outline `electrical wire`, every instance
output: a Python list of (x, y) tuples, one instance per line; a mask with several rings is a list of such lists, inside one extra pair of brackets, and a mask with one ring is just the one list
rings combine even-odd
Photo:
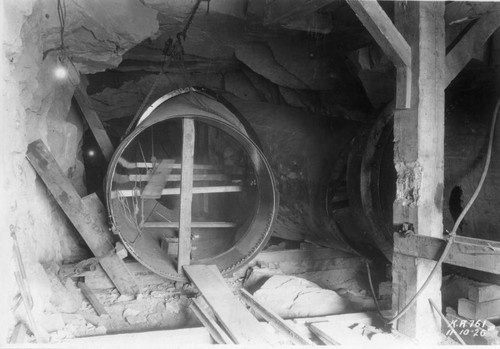
[[(486, 179), (491, 161), (492, 151), (497, 119), (500, 106), (500, 99), (498, 99), (493, 113), (489, 135), (488, 147), (485, 165), (479, 182), (472, 196), (457, 219), (447, 241), (445, 248), (437, 262), (424, 283), (404, 308), (396, 315), (391, 319), (384, 318), (381, 313), (377, 302), (375, 301), (379, 315), (381, 316), (383, 321), (387, 324), (392, 324), (403, 316), (411, 307), (426, 288), (448, 255), (451, 247), (455, 239), (457, 231), (462, 221), (476, 199), (480, 192)], [(371, 278), (369, 266), (367, 265), (368, 276), (373, 298), (376, 299)]]
[(66, 20), (66, 7), (65, 0), (58, 0), (57, 3), (57, 8), (58, 16), (60, 24), (60, 41), (61, 43), (60, 48), (63, 52), (65, 50), (64, 39), (64, 35)]
[(165, 47), (163, 51), (164, 56), (161, 65), (160, 70), (156, 77), (154, 82), (128, 126), (122, 137), (122, 140), (130, 133), (137, 120), (144, 110), (146, 105), (154, 91), (155, 91), (160, 80), (160, 78), (163, 74), (166, 68), (172, 61), (174, 56), (179, 55), (182, 61), (184, 54), (184, 49), (181, 41), (186, 41), (186, 36), (189, 29), (200, 4), (202, 0), (197, 0), (190, 13), (182, 30), (176, 34), (177, 41), (172, 45), (173, 40), (169, 39), (165, 44)]

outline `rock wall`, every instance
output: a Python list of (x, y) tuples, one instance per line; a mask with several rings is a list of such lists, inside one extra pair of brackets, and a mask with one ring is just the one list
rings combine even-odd
[[(15, 315), (10, 313), (11, 301), (18, 292), (13, 273), (17, 268), (12, 255), (13, 240), (8, 233), (15, 231), (35, 303), (33, 309), (40, 314), (47, 309), (46, 294), (52, 291), (40, 264), (47, 265), (56, 262), (80, 260), (88, 256), (87, 247), (51, 196), (25, 157), (27, 145), (40, 137), (50, 149), (59, 165), (81, 195), (85, 195), (84, 174), (81, 152), (81, 142), (84, 126), (81, 118), (71, 106), (75, 80), (59, 80), (54, 77), (53, 72), (57, 59), (57, 50), (47, 51), (49, 47), (56, 45), (56, 1), (26, 0), (7, 0), (2, 3), (0, 21), (2, 25), (2, 96), (3, 116), (0, 131), (0, 182), (3, 198), (0, 202), (0, 213), (3, 278), (2, 316), (0, 343), (5, 343), (16, 317), (24, 318), (22, 304)], [(71, 31), (68, 35), (69, 48), (77, 66), (82, 72), (97, 71), (118, 64), (124, 51), (155, 32), (157, 28), (156, 11), (144, 7), (140, 1), (130, 0), (128, 6), (110, 2), (88, 1), (84, 3), (68, 2), (67, 26)], [(85, 32), (84, 26), (92, 31), (92, 36), (78, 34)], [(141, 19), (134, 18), (138, 10), (143, 10)], [(108, 20), (115, 15), (120, 19), (120, 23)], [(99, 19), (98, 23), (88, 21), (89, 17)], [(93, 55), (93, 51), (99, 51), (100, 55)], [(134, 10), (127, 14), (123, 9)], [(122, 11), (116, 15), (115, 10)]]

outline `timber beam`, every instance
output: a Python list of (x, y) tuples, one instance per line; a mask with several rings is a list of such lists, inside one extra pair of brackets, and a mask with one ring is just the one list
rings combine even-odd
[(332, 3), (332, 0), (275, 0), (266, 5), (264, 23), (265, 25), (280, 24), (287, 24), (301, 18), (314, 13), (316, 11)]
[(411, 78), (411, 65), (412, 55), (410, 46), (395, 26), (377, 1), (346, 0), (355, 13), (358, 18), (375, 40), (382, 50), (394, 64), (397, 70), (396, 108), (401, 109), (409, 109), (411, 104), (411, 89), (412, 85)]
[[(395, 25), (411, 46), (412, 57), (411, 74), (412, 87), (411, 108), (407, 110), (396, 109), (394, 116), (394, 161), (398, 178), (396, 184), (396, 197), (393, 207), (393, 223), (396, 227), (405, 226), (419, 234), (440, 238), (444, 235), (442, 223), (444, 170), (444, 90), (445, 48), (444, 1), (426, 2), (408, 1), (410, 2), (395, 2)], [(431, 308), (428, 299), (432, 300), (437, 304), (441, 304), (441, 268), (440, 267), (418, 299), (397, 322), (397, 330), (410, 337), (417, 338), (421, 344), (438, 344), (441, 336), (440, 332), (441, 320)], [(399, 312), (410, 302), (426, 280), (437, 263), (428, 259), (405, 255), (394, 249), (393, 258), (393, 310)], [(397, 80), (398, 86), (404, 82)]]
[(74, 93), (74, 97), (81, 112), (95, 138), (99, 146), (106, 161), (109, 162), (114, 152), (114, 148), (109, 138), (99, 117), (93, 108), (92, 103), (86, 91), (86, 87), (82, 79), (80, 83), (76, 88)]
[(451, 82), (474, 56), (475, 53), (481, 49), (489, 38), (500, 26), (500, 11), (493, 11), (482, 15), (471, 28), (452, 49), (446, 56), (446, 63), (445, 86), (448, 86)]
[[(495, 274), (500, 274), (500, 242), (472, 238), (456, 236), (449, 253), (444, 263)], [(447, 241), (439, 238), (421, 235), (411, 235), (403, 237), (398, 233), (394, 233), (394, 252), (404, 255), (436, 261), (439, 259), (446, 245)]]
[(108, 227), (105, 208), (95, 193), (82, 199), (79, 195), (46, 146), (40, 139), (29, 144), (26, 156), (29, 161), (65, 214), (82, 237), (120, 293), (135, 295), (138, 291), (138, 286), (126, 266), (116, 253), (113, 244), (113, 238)]

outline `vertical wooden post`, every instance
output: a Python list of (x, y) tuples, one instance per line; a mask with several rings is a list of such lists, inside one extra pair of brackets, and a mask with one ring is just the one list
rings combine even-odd
[(182, 266), (190, 264), (191, 244), (192, 203), (193, 185), (193, 165), (194, 159), (195, 133), (194, 120), (189, 118), (183, 118), (183, 134), (182, 157), (181, 180), (180, 203), (179, 234), (178, 268), (178, 274), (183, 272)]
[[(426, 2), (408, 1), (410, 2), (395, 2), (395, 25), (412, 48), (412, 85), (411, 108), (407, 110), (396, 110), (394, 121), (395, 153), (395, 165), (398, 176), (396, 199), (394, 203), (394, 223), (396, 230), (404, 223), (410, 223), (417, 234), (441, 238), (443, 234), (442, 212), (444, 169), (444, 82), (445, 62), (444, 1)], [(397, 329), (407, 335), (434, 344), (439, 340), (441, 322), (438, 315), (434, 313), (429, 303), (429, 298), (440, 305), (441, 270), (438, 270), (434, 278), (419, 299), (397, 323)], [(410, 301), (426, 279), (435, 265), (435, 261), (405, 256), (394, 252), (393, 261), (393, 310), (400, 310)], [(398, 77), (398, 84), (405, 80)]]

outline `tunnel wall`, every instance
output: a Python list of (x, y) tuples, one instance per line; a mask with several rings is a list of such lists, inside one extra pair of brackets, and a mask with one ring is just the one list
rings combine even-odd
[[(11, 256), (13, 241), (10, 236), (10, 231), (15, 230), (30, 282), (35, 302), (35, 313), (43, 310), (42, 299), (47, 296), (42, 289), (49, 287), (48, 280), (41, 280), (40, 272), (44, 269), (37, 263), (49, 263), (55, 261), (69, 260), (86, 255), (86, 251), (70, 224), (56, 203), (49, 195), (44, 185), (37, 177), (35, 172), (25, 158), (26, 147), (31, 141), (41, 138), (50, 148), (63, 171), (70, 179), (81, 195), (86, 193), (83, 184), (83, 167), (78, 149), (83, 128), (80, 118), (69, 112), (73, 90), (51, 78), (51, 69), (54, 61), (49, 59), (42, 63), (42, 40), (40, 29), (43, 13), (37, 11), (37, 3), (33, 1), (23, 1), (18, 3), (9, 2), (4, 10), (5, 28), (9, 29), (4, 35), (4, 51), (2, 57), (4, 66), (3, 79), (4, 84), (2, 126), (0, 130), (0, 172), (3, 195), (0, 221), (3, 239), (2, 248), (6, 250), (1, 256)], [(15, 269), (12, 259), (7, 259), (8, 263), (1, 266), (10, 266), (3, 270), (4, 286), (4, 298), (10, 302), (17, 290), (12, 274)], [(3, 331), (7, 331), (13, 319), (8, 316), (10, 311), (2, 311), (2, 319), (8, 323), (0, 325)], [(5, 339), (6, 333), (2, 333), (1, 340)]]
[[(468, 94), (459, 99), (447, 109), (445, 124), (445, 177), (444, 200), (444, 227), (450, 231), (461, 209), (467, 204), (478, 184), (485, 164), (493, 107), (496, 101), (494, 96), (485, 89), (476, 93)], [(466, 216), (457, 233), (460, 235), (490, 240), (500, 241), (500, 216), (499, 212), (500, 202), (500, 136), (499, 127), (497, 123), (490, 167), (483, 188)]]
[[(40, 138), (49, 148), (62, 170), (68, 177), (80, 195), (85, 195), (84, 172), (80, 148), (84, 126), (80, 116), (71, 106), (74, 87), (70, 82), (54, 79), (55, 52), (46, 52), (51, 46), (52, 39), (60, 37), (56, 1), (6, 0), (1, 3), (2, 71), (2, 124), (0, 128), (0, 182), (2, 190), (0, 209), (2, 272), (3, 297), (1, 303), (0, 343), (5, 343), (15, 321), (11, 309), (11, 302), (18, 290), (13, 274), (16, 268), (13, 256), (13, 240), (10, 236), (10, 231), (15, 231), (26, 270), (34, 302), (33, 314), (43, 326), (43, 312), (51, 307), (49, 300), (52, 293), (50, 280), (44, 268), (55, 263), (78, 261), (89, 256), (87, 247), (52, 197), (25, 157), (28, 143)], [(143, 29), (139, 35), (128, 37), (131, 46), (151, 34), (150, 28), (158, 25), (150, 18), (144, 18), (151, 23), (135, 23)], [(107, 67), (118, 64), (121, 57), (114, 52)], [(72, 15), (76, 12), (68, 12), (67, 25), (78, 23)], [(15, 316), (24, 318), (22, 304)], [(89, 42), (81, 39), (79, 44), (83, 45)], [(85, 70), (97, 70), (88, 65)], [(102, 47), (101, 51), (104, 56), (107, 51)], [(150, 11), (152, 16), (156, 16), (156, 11)], [(81, 50), (82, 54), (87, 54), (87, 50)], [(78, 34), (72, 33), (74, 39)], [(71, 49), (77, 48), (75, 43)]]

